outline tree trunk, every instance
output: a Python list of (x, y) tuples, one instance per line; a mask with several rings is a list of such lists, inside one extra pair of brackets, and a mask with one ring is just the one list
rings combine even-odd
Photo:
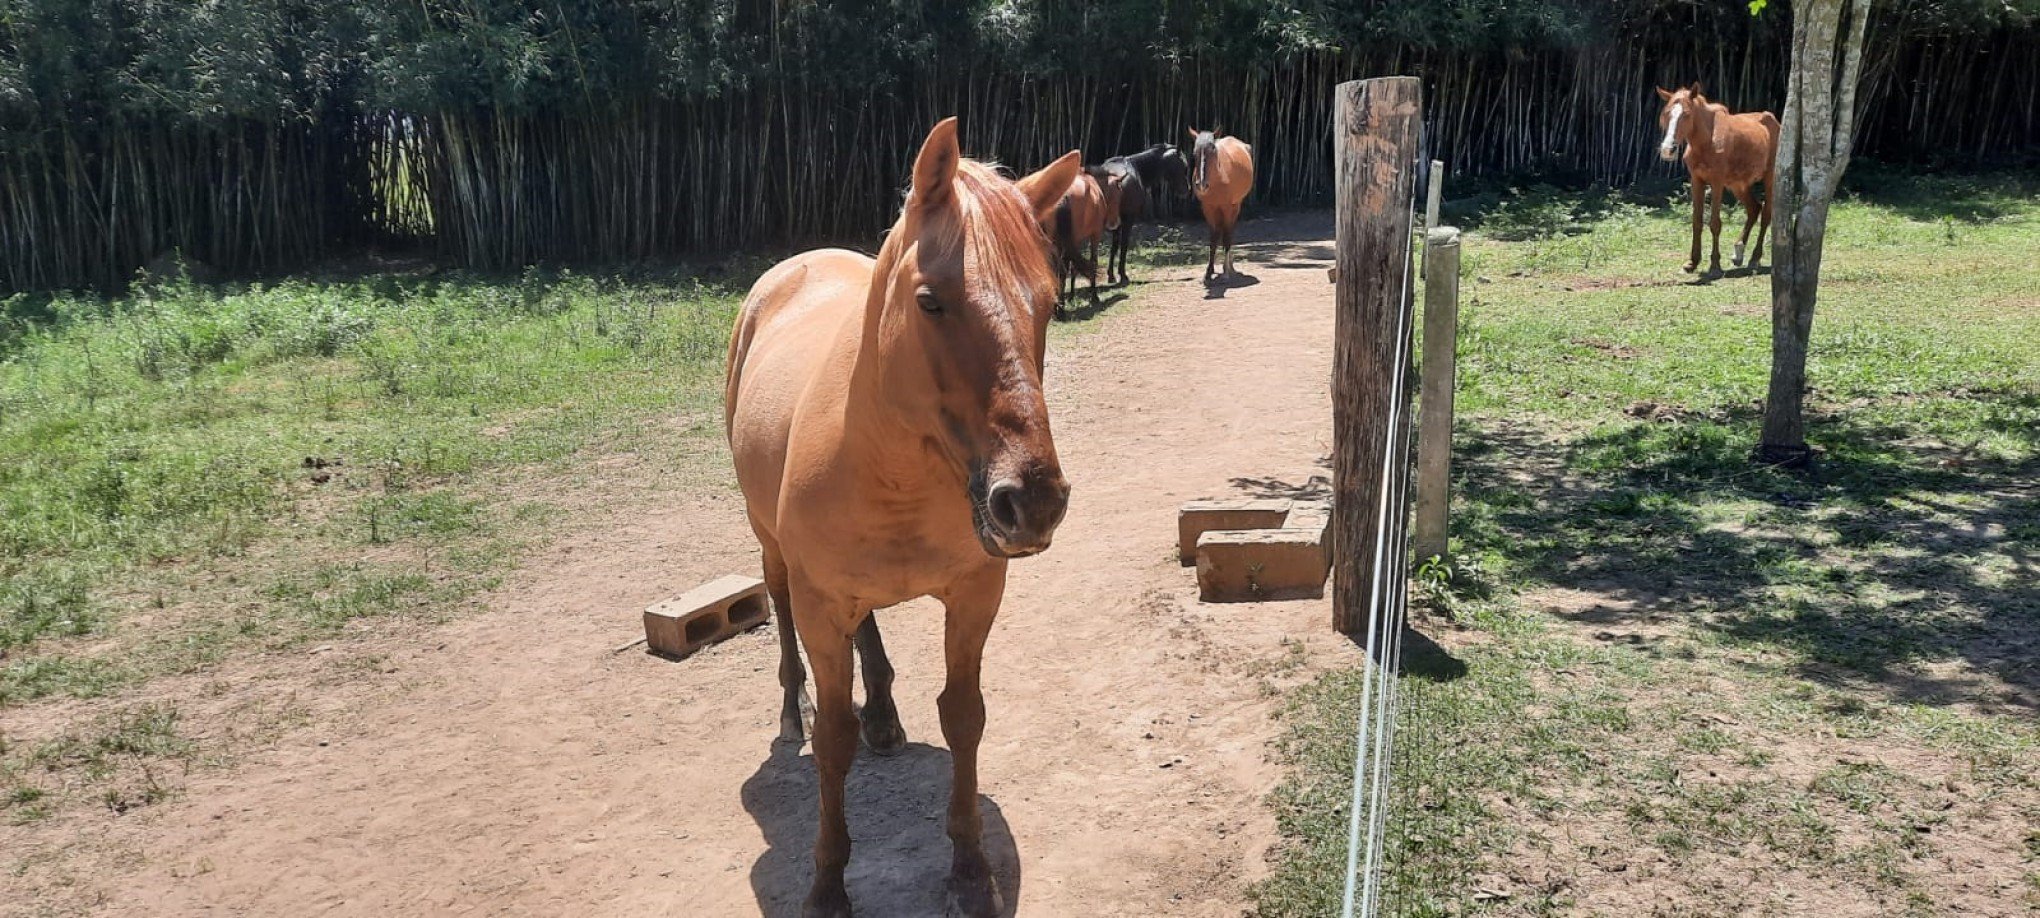
[(1806, 465), (1812, 453), (1806, 442), (1803, 403), (1806, 390), (1806, 360), (1814, 313), (1829, 206), (1851, 154), (1862, 52), (1872, 0), (1798, 0), (1793, 7), (1792, 66), (1776, 164), (1774, 213), (1772, 367), (1758, 456), (1759, 461), (1794, 466)]

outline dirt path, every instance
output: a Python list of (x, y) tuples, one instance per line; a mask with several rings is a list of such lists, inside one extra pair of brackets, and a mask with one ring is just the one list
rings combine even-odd
[[(103, 822), (85, 843), (133, 853), (104, 883), (104, 913), (166, 915), (703, 915), (794, 914), (807, 882), (815, 797), (806, 750), (776, 752), (775, 639), (762, 629), (679, 664), (610, 649), (637, 635), (640, 608), (723, 572), (755, 572), (755, 552), (734, 493), (664, 492), (599, 509), (603, 522), (560, 540), (488, 601), (488, 611), (433, 632), (442, 643), (395, 651), (387, 661), (408, 682), (286, 736), (279, 745), (233, 768), (198, 772), (179, 802)], [(1007, 602), (987, 655), (988, 730), (982, 757), (987, 828), (1010, 902), (1020, 915), (1239, 915), (1276, 832), (1263, 798), (1280, 776), (1271, 756), (1276, 692), (1358, 653), (1329, 631), (1326, 601), (1210, 607), (1196, 603), (1192, 573), (1173, 561), (1174, 509), (1184, 500), (1306, 483), (1329, 448), (1330, 218), (1314, 215), (1249, 222), (1240, 267), (1259, 280), (1208, 299), (1196, 267), (1162, 269), (1134, 294), (1139, 303), (1060, 343), (1051, 359), (1050, 400), (1074, 501), (1053, 552), (1014, 566)], [(949, 770), (932, 703), (941, 679), (939, 619), (925, 602), (880, 613), (900, 673), (896, 689), (913, 747), (897, 759), (860, 758), (852, 776), (852, 896), (863, 916), (940, 915), (948, 846), (940, 819)]]

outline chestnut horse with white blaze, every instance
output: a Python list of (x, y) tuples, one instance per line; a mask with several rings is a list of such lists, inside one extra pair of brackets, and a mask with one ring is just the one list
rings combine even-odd
[(941, 727), (954, 761), (947, 829), (954, 848), (948, 895), (952, 914), (993, 916), (1002, 905), (982, 844), (976, 757), (986, 718), (979, 677), (983, 647), (1002, 600), (1008, 561), (1047, 549), (1070, 495), (1051, 434), (1042, 381), (1047, 332), (1058, 284), (1041, 226), (1079, 173), (1074, 153), (1017, 183), (960, 155), (955, 118), (934, 126), (914, 162), (911, 191), (876, 259), (842, 249), (807, 252), (772, 267), (753, 287), (738, 316), (729, 354), (725, 409), (730, 446), (781, 634), (782, 740), (800, 742), (803, 671), (794, 635), (806, 650), (816, 689), (813, 753), (821, 789), (814, 878), (804, 910), (812, 918), (850, 915), (844, 875), (851, 847), (844, 811), (844, 783), (858, 745), (860, 719), (852, 704), (852, 644), (864, 658), (863, 738), (876, 753), (898, 752), (905, 744), (891, 692), (892, 673), (871, 611), (929, 594), (943, 602), (946, 681), (938, 700)]
[[(1762, 261), (1764, 240), (1771, 223), (1776, 155), (1780, 130), (1778, 119), (1769, 112), (1734, 114), (1724, 105), (1705, 99), (1699, 83), (1674, 91), (1656, 88), (1664, 104), (1658, 117), (1662, 136), (1658, 153), (1665, 162), (1675, 161), (1679, 144), (1685, 144), (1684, 162), (1689, 171), (1693, 211), (1690, 258), (1683, 270), (1693, 272), (1700, 262), (1702, 208), (1712, 188), (1711, 220), (1712, 247), (1709, 274), (1720, 274), (1721, 199), (1724, 188), (1734, 193), (1745, 213), (1745, 226), (1736, 245), (1732, 264), (1741, 267), (1752, 226), (1762, 219), (1750, 260), (1752, 268)], [(1755, 206), (1752, 184), (1762, 181), (1764, 189), (1761, 207)]]
[(1208, 255), (1206, 280), (1213, 275), (1219, 247), (1224, 249), (1223, 275), (1234, 275), (1232, 259), (1233, 234), (1244, 201), (1253, 187), (1254, 169), (1251, 145), (1215, 131), (1200, 132), (1193, 127), (1188, 130), (1193, 139), (1192, 156), (1192, 185), (1209, 228), (1210, 251)]

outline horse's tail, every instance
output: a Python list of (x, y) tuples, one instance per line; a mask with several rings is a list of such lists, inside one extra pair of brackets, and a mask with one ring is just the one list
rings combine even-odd
[(1065, 194), (1058, 203), (1054, 212), (1054, 222), (1051, 240), (1057, 253), (1066, 258), (1074, 257), (1078, 249), (1074, 233), (1073, 195)]

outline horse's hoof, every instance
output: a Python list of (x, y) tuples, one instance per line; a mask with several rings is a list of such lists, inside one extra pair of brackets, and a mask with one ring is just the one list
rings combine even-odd
[(811, 892), (803, 908), (803, 918), (852, 918), (852, 910), (846, 893), (839, 890), (833, 894), (826, 896)]
[(907, 740), (904, 730), (896, 720), (879, 722), (869, 721), (863, 724), (861, 732), (865, 746), (876, 755), (888, 757), (896, 755), (905, 749)]
[(1687, 273), (1692, 273), (1696, 271), (1698, 266), (1698, 262), (1689, 262), (1683, 266), (1683, 271)]
[(805, 742), (805, 728), (798, 717), (789, 720), (783, 719), (779, 734), (775, 742), (799, 746)]
[(998, 918), (1004, 911), (1002, 896), (995, 880), (988, 873), (980, 877), (968, 878), (952, 875), (949, 881), (946, 914), (947, 918)]

